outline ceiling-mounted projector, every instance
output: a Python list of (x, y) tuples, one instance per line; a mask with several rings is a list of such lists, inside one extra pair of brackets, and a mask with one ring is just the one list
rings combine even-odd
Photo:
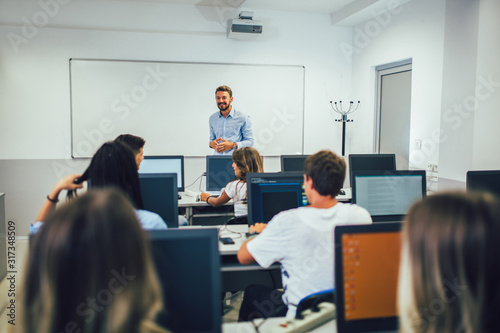
[(262, 34), (263, 29), (262, 25), (262, 21), (258, 20), (253, 20), (253, 12), (241, 12), (238, 18), (229, 20), (228, 25), (228, 33), (227, 37), (234, 39), (252, 39)]

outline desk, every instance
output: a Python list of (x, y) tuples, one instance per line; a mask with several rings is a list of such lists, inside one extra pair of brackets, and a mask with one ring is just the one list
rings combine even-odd
[[(226, 216), (228, 219), (234, 215), (231, 208), (231, 212), (228, 212), (229, 206), (233, 206), (234, 204), (233, 200), (231, 200), (225, 204), (219, 207), (226, 207), (226, 209), (223, 208), (222, 211), (215, 211), (216, 209), (211, 206), (203, 201), (197, 201), (196, 197), (185, 195), (187, 194), (181, 193), (182, 198), (178, 202), (178, 207), (186, 209), (185, 215), (189, 225), (193, 225), (193, 217), (199, 216), (200, 217), (207, 217)], [(340, 196), (340, 194), (336, 197), (339, 202), (350, 202), (352, 198), (351, 188), (343, 188), (345, 194)], [(192, 213), (194, 208), (209, 208), (211, 207), (214, 212), (212, 213), (196, 214)]]
[[(251, 322), (241, 322), (239, 323), (227, 323), (223, 324), (222, 329), (222, 333), (258, 333)], [(273, 328), (284, 322), (285, 322), (285, 318), (269, 318), (259, 328), (258, 332), (263, 333), (273, 333)], [(315, 333), (337, 333), (336, 320), (334, 319), (308, 332)], [(260, 318), (259, 320), (255, 320), (256, 326), (261, 322)]]
[(223, 244), (219, 240), (219, 251), (221, 259), (221, 267), (222, 291), (237, 291), (244, 290), (249, 284), (259, 284), (268, 286), (274, 288), (282, 288), (281, 275), (281, 265), (276, 263), (267, 268), (263, 268), (257, 264), (243, 265), (239, 263), (236, 256), (242, 244), (247, 238), (245, 234), (248, 230), (248, 225), (228, 225), (224, 226), (185, 226), (179, 228), (217, 228), (219, 231), (219, 237), (230, 237), (234, 240), (235, 244)]
[[(228, 220), (234, 215), (232, 207), (234, 204), (232, 200), (228, 202), (217, 208), (215, 208), (203, 201), (197, 201), (195, 197), (189, 196), (185, 194), (181, 194), (182, 198), (178, 202), (178, 207), (186, 209), (185, 215), (189, 225), (193, 225), (193, 217), (213, 217), (226, 216)], [(194, 214), (193, 208), (210, 209), (211, 212), (206, 213), (202, 214)], [(221, 210), (220, 207), (224, 207)]]

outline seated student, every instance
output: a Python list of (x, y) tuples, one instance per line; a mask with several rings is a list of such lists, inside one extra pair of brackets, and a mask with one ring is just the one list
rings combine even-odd
[(144, 159), (144, 146), (146, 141), (143, 138), (129, 134), (122, 134), (117, 137), (114, 141), (119, 142), (125, 145), (131, 149), (134, 154), (136, 163), (137, 165), (137, 169), (139, 169), (141, 163)]
[(443, 332), (480, 333), (498, 332), (497, 318), (500, 307), (500, 267), (498, 256), (500, 249), (500, 200), (489, 194), (455, 192), (436, 194), (419, 201), (410, 208), (403, 229), (403, 243), (399, 278), (398, 303), (401, 332)]
[[(284, 293), (264, 286), (249, 286), (245, 291), (239, 315), (239, 321), (248, 321), (259, 317), (263, 318), (281, 316), (294, 317), (299, 300), (313, 293), (334, 288), (334, 229), (336, 225), (372, 223), (370, 215), (363, 207), (337, 202), (336, 197), (343, 184), (345, 176), (345, 163), (343, 159), (330, 151), (323, 150), (307, 158), (305, 164), (304, 189), (310, 206), (291, 209), (277, 214), (268, 224), (258, 223), (249, 230), (259, 234), (243, 243), (237, 255), (240, 263), (247, 264), (256, 262), (261, 266), (266, 268), (275, 262), (280, 262), (282, 267), (282, 280)], [(264, 303), (274, 306), (259, 306)]]
[(225, 187), (219, 197), (213, 197), (206, 193), (200, 193), (200, 199), (215, 207), (222, 205), (232, 199), (234, 200), (234, 204), (235, 224), (247, 224), (248, 207), (247, 204), (247, 190), (246, 177), (248, 173), (254, 173), (263, 172), (263, 160), (259, 153), (255, 148), (249, 147), (244, 147), (234, 151), (232, 155), (233, 167), (236, 178), (236, 180), (229, 182)]
[(70, 175), (65, 177), (56, 183), (51, 191), (37, 216), (36, 223), (30, 226), (30, 232), (35, 233), (49, 214), (54, 210), (61, 190), (68, 190), (68, 194), (70, 198), (75, 190), (83, 187), (83, 181), (89, 181), (89, 189), (108, 187), (115, 187), (123, 191), (131, 201), (136, 210), (136, 213), (144, 229), (167, 229), (167, 225), (161, 217), (157, 214), (143, 209), (143, 204), (141, 195), (138, 175), (135, 160), (131, 150), (121, 143), (111, 141), (103, 144), (95, 154), (92, 159), (90, 165), (82, 175)]
[(93, 190), (61, 207), (48, 217), (38, 233), (31, 240), (28, 258), (19, 300), (20, 304), (19, 319), (16, 323), (16, 332), (29, 333), (70, 332), (141, 332), (167, 332), (154, 323), (155, 316), (162, 307), (161, 293), (158, 279), (156, 275), (146, 234), (141, 228), (133, 209), (128, 199), (116, 190)]
[[(144, 159), (144, 153), (145, 139), (140, 137), (129, 134), (121, 134), (113, 141), (119, 142), (125, 145), (133, 151), (134, 155), (137, 166), (138, 171), (141, 163)], [(189, 225), (187, 220), (184, 216), (180, 215), (178, 217), (178, 222), (180, 226), (185, 225)]]

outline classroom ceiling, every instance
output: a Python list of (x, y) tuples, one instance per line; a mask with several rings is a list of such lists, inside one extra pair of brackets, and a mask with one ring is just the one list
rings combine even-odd
[(354, 2), (366, 2), (366, 0), (117, 0), (121, 1), (154, 2), (172, 4), (189, 5), (221, 7), (239, 7), (250, 8), (253, 10), (279, 10), (314, 13), (326, 13), (331, 14)]
[(392, 0), (111, 0), (122, 2), (128, 1), (137, 2), (151, 2), (180, 5), (195, 5), (201, 12), (202, 8), (217, 7), (232, 8), (253, 11), (258, 18), (258, 10), (275, 10), (309, 13), (330, 14), (332, 25), (341, 26), (353, 26), (370, 19), (393, 8), (395, 4), (400, 5), (412, 0), (400, 0), (396, 1)]

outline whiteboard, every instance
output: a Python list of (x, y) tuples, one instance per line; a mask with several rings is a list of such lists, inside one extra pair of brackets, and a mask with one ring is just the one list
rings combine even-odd
[(211, 114), (219, 111), (215, 101), (215, 89), (221, 85), (228, 85), (233, 91), (233, 108), (249, 115), (253, 125), (254, 147), (264, 156), (303, 153), (304, 131), (304, 90), (305, 68), (301, 66), (234, 64), (179, 62), (77, 59), (73, 58), (69, 61), (71, 102), (71, 144), (73, 157), (91, 157), (103, 142), (113, 139), (120, 134), (128, 133), (146, 138), (145, 155), (169, 155), (202, 156), (214, 154), (209, 147), (209, 127), (208, 120)]

